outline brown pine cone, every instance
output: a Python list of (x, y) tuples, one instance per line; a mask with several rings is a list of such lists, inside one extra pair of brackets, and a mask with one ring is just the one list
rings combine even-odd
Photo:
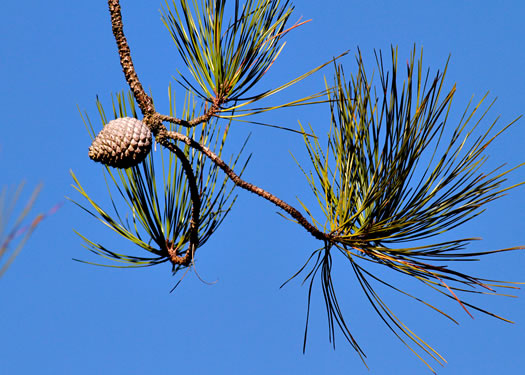
[(93, 160), (112, 167), (123, 168), (128, 168), (136, 165), (143, 161), (151, 150), (152, 138), (151, 133), (147, 126), (141, 121), (134, 118), (126, 117), (116, 119), (109, 122), (105, 126), (95, 138), (92, 143), (89, 149), (89, 157)]

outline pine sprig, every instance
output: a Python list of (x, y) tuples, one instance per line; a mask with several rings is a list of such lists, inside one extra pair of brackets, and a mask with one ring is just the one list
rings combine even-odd
[[(283, 39), (287, 33), (310, 21), (298, 21), (288, 28), (287, 24), (294, 9), (288, 0), (248, 0), (241, 4), (240, 0), (236, 0), (231, 9), (227, 9), (226, 0), (205, 0), (200, 2), (196, 0), (179, 0), (179, 6), (174, 0), (172, 6), (166, 1), (162, 14), (162, 20), (170, 33), (182, 60), (188, 69), (191, 77), (179, 72), (180, 80), (176, 80), (187, 90), (194, 92), (202, 99), (208, 103), (207, 113), (215, 116), (237, 120), (242, 117), (247, 117), (276, 109), (323, 102), (322, 97), (326, 95), (324, 91), (275, 106), (251, 108), (250, 105), (269, 97), (289, 87), (313, 74), (334, 60), (321, 65), (282, 85), (254, 94), (250, 92), (259, 83), (278, 58), (285, 45)], [(333, 60), (346, 54), (344, 53)]]
[[(161, 150), (149, 154), (145, 161), (134, 167), (126, 169), (113, 169), (105, 166), (104, 173), (112, 210), (107, 210), (93, 200), (73, 172), (74, 188), (87, 200), (87, 204), (75, 203), (116, 233), (152, 255), (148, 257), (125, 254), (121, 251), (110, 250), (80, 234), (87, 248), (94, 253), (108, 259), (123, 263), (125, 267), (146, 267), (173, 260), (173, 252), (182, 257), (187, 252), (191, 236), (192, 209), (193, 205), (187, 176), (181, 165), (180, 159), (171, 152), (167, 155)], [(218, 168), (210, 164), (207, 158), (186, 146), (183, 151), (186, 158), (190, 161), (199, 188), (200, 208), (197, 247), (203, 246), (222, 222), (232, 207), (236, 198), (232, 196), (233, 188), (229, 186), (227, 178), (219, 178)], [(229, 126), (222, 130), (215, 119), (203, 124), (200, 129), (185, 129), (178, 127), (178, 131), (185, 131), (191, 136), (197, 136), (200, 142), (207, 145), (221, 155), (227, 137)], [(137, 116), (132, 95), (118, 94), (113, 102), (113, 114), (115, 118), (124, 117), (130, 112), (133, 116)], [(189, 96), (185, 101), (183, 116), (192, 117), (196, 111), (195, 103)], [(101, 103), (97, 101), (102, 122), (107, 124), (107, 119)], [(83, 118), (92, 135), (96, 134), (88, 117)], [(173, 272), (188, 265), (173, 264)], [(236, 158), (231, 160), (231, 165), (235, 166), (239, 160), (240, 151)], [(161, 164), (162, 174), (159, 179), (156, 164)], [(190, 250), (196, 252), (197, 248)]]
[[(497, 288), (513, 288), (512, 283), (493, 282), (449, 268), (450, 261), (475, 260), (480, 256), (525, 248), (519, 247), (481, 252), (469, 252), (467, 247), (474, 237), (435, 242), (434, 238), (473, 219), (483, 212), (486, 205), (524, 182), (504, 188), (507, 174), (523, 165), (505, 170), (483, 171), (487, 156), (484, 150), (516, 120), (494, 133), (495, 121), (478, 136), (478, 130), (492, 104), (480, 114), (485, 97), (472, 108), (470, 103), (449, 137), (448, 125), (455, 88), (444, 91), (446, 69), (431, 76), (430, 71), (423, 72), (422, 55), (416, 65), (415, 49), (406, 68), (406, 79), (401, 82), (397, 61), (397, 50), (392, 48), (390, 71), (386, 71), (381, 53), (376, 54), (379, 79), (378, 96), (366, 73), (361, 54), (357, 56), (358, 73), (347, 82), (342, 67), (336, 67), (334, 95), (330, 97), (331, 123), (327, 148), (322, 147), (318, 138), (303, 137), (314, 171), (305, 175), (324, 215), (324, 220), (312, 219), (314, 224), (332, 237), (315, 260), (308, 278), (313, 282), (318, 270), (323, 270), (321, 278), (330, 324), (330, 336), (333, 340), (333, 328), (335, 324), (363, 359), (364, 354), (351, 335), (338, 304), (330, 274), (332, 258), (330, 252), (337, 249), (345, 256), (367, 298), (385, 323), (417, 356), (427, 363), (403, 337), (416, 344), (419, 349), (442, 365), (443, 358), (399, 320), (376, 292), (371, 282), (378, 282), (419, 301), (450, 318), (438, 308), (384, 281), (364, 268), (363, 261), (376, 263), (407, 276), (456, 301), (470, 315), (471, 308), (503, 320), (505, 319), (468, 303), (461, 295), (465, 293), (497, 294)], [(308, 213), (312, 212), (305, 203), (301, 202)]]
[[(113, 31), (125, 77), (133, 93), (128, 99), (133, 116), (138, 118), (134, 105), (135, 99), (143, 117), (143, 122), (153, 134), (158, 145), (171, 151), (167, 157), (161, 152), (151, 152), (146, 160), (132, 169), (117, 171), (105, 168), (111, 212), (93, 201), (74, 174), (75, 187), (88, 202), (82, 208), (119, 235), (146, 251), (147, 256), (137, 256), (115, 251), (82, 236), (88, 249), (101, 256), (132, 267), (143, 267), (171, 261), (174, 272), (190, 264), (174, 262), (174, 257), (193, 256), (220, 224), (233, 203), (227, 181), (271, 202), (323, 244), (292, 278), (307, 270), (305, 281), (309, 282), (305, 344), (308, 330), (310, 303), (314, 282), (319, 277), (327, 310), (330, 340), (335, 344), (336, 329), (340, 331), (363, 360), (366, 355), (352, 334), (338, 302), (332, 275), (332, 264), (336, 254), (341, 253), (373, 308), (393, 333), (429, 367), (428, 357), (443, 365), (444, 359), (400, 320), (376, 291), (376, 285), (386, 286), (427, 306), (455, 322), (454, 318), (429, 302), (380, 277), (364, 266), (376, 263), (416, 281), (456, 302), (470, 315), (472, 309), (506, 321), (506, 319), (467, 302), (468, 293), (503, 295), (499, 290), (516, 288), (513, 283), (488, 280), (450, 268), (453, 261), (476, 260), (479, 256), (515, 250), (522, 247), (473, 252), (466, 249), (475, 238), (446, 239), (440, 236), (480, 215), (486, 206), (520, 184), (505, 187), (506, 176), (516, 168), (485, 171), (486, 149), (510, 124), (495, 133), (495, 121), (485, 130), (479, 131), (489, 109), (481, 110), (485, 97), (474, 107), (470, 104), (450, 132), (448, 126), (455, 89), (444, 90), (445, 71), (434, 74), (422, 69), (422, 56), (416, 64), (415, 49), (406, 68), (406, 79), (402, 81), (398, 72), (397, 51), (392, 49), (391, 64), (385, 64), (380, 53), (376, 56), (379, 79), (377, 86), (368, 76), (361, 55), (357, 56), (358, 73), (347, 82), (342, 67), (336, 65), (335, 84), (313, 95), (271, 107), (250, 106), (287, 88), (321, 69), (324, 64), (281, 86), (256, 94), (251, 93), (283, 50), (282, 36), (303, 23), (286, 26), (293, 9), (286, 0), (247, 0), (243, 6), (236, 0), (232, 9), (226, 10), (226, 0), (181, 0), (171, 8), (166, 1), (163, 18), (190, 73), (179, 82), (188, 92), (182, 117), (178, 119), (172, 109), (169, 116), (158, 113), (136, 74), (123, 29), (119, 0), (108, 0)], [(319, 218), (307, 203), (299, 202), (306, 215), (269, 192), (243, 179), (233, 170), (238, 158), (227, 164), (221, 157), (229, 126), (221, 131), (217, 124), (218, 119), (239, 120), (244, 117), (278, 109), (320, 103), (330, 103), (331, 123), (326, 148), (312, 130), (301, 129), (313, 170), (308, 172), (301, 166), (322, 213)], [(115, 118), (126, 116), (126, 101), (119, 95), (112, 109)], [(155, 168), (160, 156), (163, 178), (157, 176)], [(203, 104), (197, 112), (193, 92)], [(99, 102), (102, 123), (108, 122)], [(223, 181), (218, 177), (219, 169), (225, 174)], [(117, 202), (122, 197), (124, 205)]]

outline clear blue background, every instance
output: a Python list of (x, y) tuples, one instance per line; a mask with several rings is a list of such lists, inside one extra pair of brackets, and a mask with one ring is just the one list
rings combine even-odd
[[(98, 261), (83, 249), (73, 227), (107, 244), (123, 244), (69, 201), (54, 215), (44, 221), (0, 283), (0, 373), (5, 374), (361, 374), (424, 374), (429, 372), (381, 323), (365, 300), (342, 258), (336, 257), (335, 277), (341, 303), (353, 332), (368, 355), (369, 373), (340, 335), (336, 352), (328, 344), (325, 313), (319, 289), (315, 289), (307, 353), (301, 354), (307, 289), (295, 281), (280, 291), (279, 287), (319, 244), (301, 228), (277, 216), (275, 207), (240, 190), (238, 203), (226, 222), (199, 254), (198, 271), (207, 280), (219, 280), (213, 287), (203, 284), (191, 272), (174, 294), (168, 294), (175, 281), (167, 264), (142, 270), (114, 270), (72, 262), (72, 257)], [(22, 1), (3, 1), (0, 7), (0, 112), (0, 165), (2, 186), (26, 179), (31, 187), (41, 182), (46, 185), (34, 212), (45, 211), (68, 196), (80, 199), (71, 187), (71, 168), (92, 193), (104, 200), (102, 169), (86, 157), (89, 140), (76, 105), (96, 119), (95, 94), (109, 105), (110, 94), (127, 88), (119, 64), (105, 1)], [(297, 1), (294, 17), (314, 20), (289, 35), (285, 51), (260, 88), (284, 82), (350, 48), (352, 53), (344, 61), (346, 73), (355, 72), (354, 54), (358, 45), (373, 68), (372, 51), (399, 45), (401, 63), (407, 59), (414, 44), (424, 48), (425, 63), (434, 70), (441, 68), (451, 53), (447, 85), (458, 84), (455, 120), (473, 94), (478, 100), (487, 91), (498, 100), (486, 121), (487, 125), (501, 113), (500, 126), (525, 113), (525, 6), (522, 1)], [(458, 327), (429, 310), (387, 291), (386, 298), (400, 317), (448, 359), (448, 366), (438, 369), (440, 374), (522, 374), (525, 367), (525, 294), (519, 290), (517, 299), (490, 297), (473, 299), (488, 309), (515, 321), (514, 326), (476, 313), (472, 321), (458, 305), (441, 300), (461, 323)], [(172, 41), (160, 20), (158, 1), (123, 1), (125, 30), (141, 80), (154, 94), (161, 109), (167, 109), (167, 85), (181, 64)], [(291, 203), (312, 198), (288, 151), (304, 158), (301, 138), (294, 134), (243, 124), (234, 127), (232, 144), (253, 132), (249, 148), (254, 154), (245, 177)], [(489, 207), (485, 214), (454, 233), (457, 237), (482, 236), (485, 240), (472, 245), (473, 251), (525, 245), (525, 188), (519, 188)], [(509, 280), (525, 280), (525, 255), (521, 253), (492, 256), (467, 268), (478, 275)], [(512, 166), (524, 161), (525, 120), (521, 120), (490, 148), (489, 168), (505, 163)], [(328, 125), (327, 108), (317, 107), (302, 111), (284, 111), (266, 120), (291, 127), (310, 122), (321, 134)], [(331, 77), (330, 68), (288, 92), (292, 98), (323, 88), (323, 74)], [(511, 176), (509, 184), (525, 179), (524, 169)]]

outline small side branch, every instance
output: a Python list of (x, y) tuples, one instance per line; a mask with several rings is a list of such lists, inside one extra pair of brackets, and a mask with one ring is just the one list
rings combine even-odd
[(221, 159), (212, 151), (208, 148), (202, 145), (191, 138), (177, 132), (170, 131), (166, 132), (166, 136), (174, 140), (181, 141), (204, 154), (222, 170), (236, 185), (257, 195), (266, 199), (285, 211), (317, 239), (325, 241), (333, 241), (333, 235), (320, 231), (313, 225), (296, 209), (272, 194), (242, 179)]
[(198, 231), (200, 220), (200, 209), (201, 205), (199, 192), (195, 176), (190, 162), (182, 150), (167, 139), (165, 137), (161, 144), (175, 154), (180, 161), (188, 179), (188, 183), (190, 188), (190, 195), (192, 203), (192, 209), (190, 225), (190, 242), (189, 247), (183, 256), (177, 255), (177, 250), (173, 248), (172, 244), (167, 244), (170, 260), (173, 265), (177, 265), (188, 266), (193, 261), (194, 255), (199, 243)]
[(185, 120), (157, 113), (155, 115), (160, 121), (168, 122), (185, 127), (191, 128), (208, 121), (218, 112), (220, 111), (220, 106), (224, 100), (219, 98), (215, 98), (211, 107), (202, 115), (190, 120)]

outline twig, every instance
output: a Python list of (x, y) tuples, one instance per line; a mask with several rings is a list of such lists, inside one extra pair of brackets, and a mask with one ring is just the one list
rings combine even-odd
[(166, 132), (166, 136), (174, 140), (181, 141), (204, 154), (214, 163), (238, 186), (266, 199), (285, 211), (317, 239), (332, 242), (334, 241), (334, 236), (323, 232), (319, 230), (313, 225), (296, 209), (277, 197), (261, 188), (254, 185), (242, 179), (221, 159), (212, 151), (198, 142), (187, 136), (174, 131)]
[(198, 233), (199, 235), (200, 211), (201, 203), (196, 179), (190, 162), (182, 150), (174, 144), (167, 140), (161, 144), (175, 154), (180, 161), (188, 179), (188, 183), (190, 188), (190, 195), (192, 202), (192, 215), (190, 223), (190, 242), (188, 248), (183, 256), (177, 255), (177, 249), (173, 249), (173, 244), (167, 244), (170, 261), (175, 265), (179, 265), (188, 266), (193, 260), (196, 249), (198, 248), (199, 240)]
[(171, 123), (190, 128), (194, 127), (202, 123), (209, 121), (216, 113), (220, 111), (220, 106), (224, 100), (219, 98), (215, 98), (211, 107), (202, 115), (190, 120), (185, 120), (170, 116), (159, 114), (161, 113), (155, 113), (155, 116), (162, 121)]

